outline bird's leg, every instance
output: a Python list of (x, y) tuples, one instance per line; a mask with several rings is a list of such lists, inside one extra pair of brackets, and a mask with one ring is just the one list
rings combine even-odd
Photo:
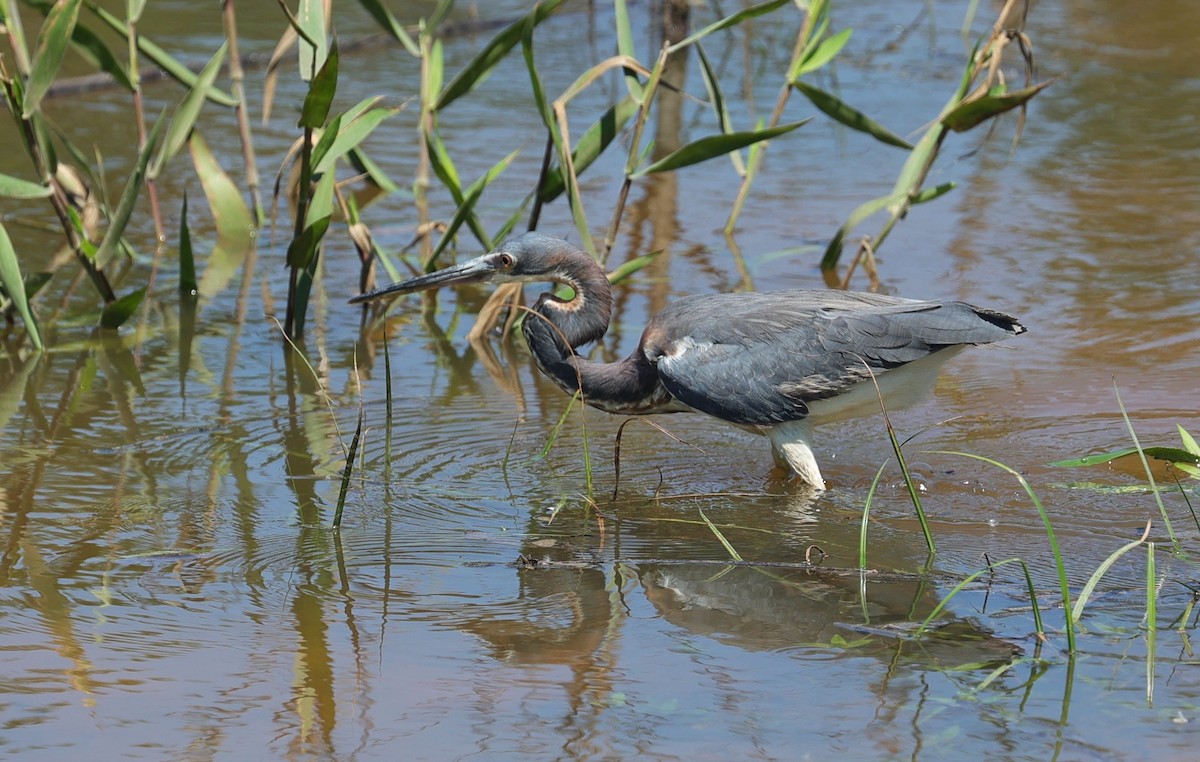
[(793, 472), (805, 483), (817, 489), (825, 489), (825, 484), (812, 450), (807, 441), (811, 439), (812, 429), (807, 420), (799, 420), (777, 424), (766, 433), (772, 444), (772, 454), (777, 465)]

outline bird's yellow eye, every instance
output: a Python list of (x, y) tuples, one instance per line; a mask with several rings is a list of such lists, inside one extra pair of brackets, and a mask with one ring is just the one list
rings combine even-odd
[(498, 262), (501, 268), (506, 270), (510, 269), (514, 266), (515, 262), (514, 258), (510, 255), (506, 253), (501, 253), (498, 259)]

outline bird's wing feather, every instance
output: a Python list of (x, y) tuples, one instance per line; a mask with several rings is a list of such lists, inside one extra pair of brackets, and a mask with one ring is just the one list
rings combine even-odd
[(656, 366), (663, 386), (689, 407), (735, 423), (765, 425), (803, 418), (809, 413), (806, 403), (838, 395), (863, 380), (950, 346), (996, 341), (1017, 332), (1013, 325), (960, 302), (923, 302), (881, 295), (828, 291), (795, 291), (772, 293), (708, 295), (681, 299), (653, 318), (643, 336), (642, 352)]

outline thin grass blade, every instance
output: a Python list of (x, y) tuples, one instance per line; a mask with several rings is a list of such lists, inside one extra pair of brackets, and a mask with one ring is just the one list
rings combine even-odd
[(699, 515), (709, 529), (720, 542), (733, 559), (740, 562), (744, 560), (715, 524), (708, 518), (701, 509)]
[(1077, 622), (1081, 618), (1087, 603), (1099, 582), (1111, 567), (1125, 554), (1146, 542), (1151, 526), (1148, 520), (1145, 530), (1140, 538), (1122, 546), (1108, 556), (1093, 572), (1076, 598), (1073, 611), (1073, 617)]
[(334, 529), (340, 528), (353, 469), (354, 460), (358, 449), (363, 429), (364, 419), (363, 411), (360, 406), (355, 431), (353, 435), (344, 466), (338, 498), (332, 523)]
[(860, 522), (859, 544), (858, 569), (867, 569), (868, 533), (870, 510), (874, 496), (888, 462), (886, 459), (876, 473), (865, 499)]
[(1020, 559), (1015, 557), (993, 563), (969, 575), (957, 584), (944, 596), (927, 616), (915, 632), (913, 638), (920, 638), (933, 622), (949, 604), (958, 593), (983, 575), (991, 572), (1000, 567), (1013, 563), (1023, 563)]
[(1150, 541), (1147, 545), (1146, 570), (1146, 605), (1145, 609), (1147, 650), (1146, 657), (1146, 698), (1149, 705), (1153, 704), (1154, 696), (1157, 628), (1157, 589), (1158, 585), (1156, 572), (1155, 543)]
[(560, 417), (553, 428), (545, 444), (538, 454), (539, 458), (546, 458), (555, 443), (573, 408), (580, 398), (578, 391), (571, 398)]
[(1064, 613), (1066, 635), (1068, 640), (1068, 651), (1072, 654), (1076, 653), (1075, 634), (1076, 627), (1072, 611), (1070, 590), (1061, 549), (1056, 538), (1053, 526), (1042, 502), (1023, 475), (1005, 464), (983, 456), (956, 451), (932, 451), (941, 454), (946, 454), (973, 459), (992, 465), (1013, 475), (1022, 486), (1037, 510), (1042, 521), (1055, 561)]
[(1114, 376), (1113, 386), (1118, 405), (1128, 432), (1137, 452), (1161, 515), (1168, 535), (1177, 551), (1179, 547), (1179, 541), (1175, 534), (1166, 508), (1157, 485), (1152, 471), (1147, 460), (1145, 452), (1140, 443), (1122, 400), (1116, 381)]

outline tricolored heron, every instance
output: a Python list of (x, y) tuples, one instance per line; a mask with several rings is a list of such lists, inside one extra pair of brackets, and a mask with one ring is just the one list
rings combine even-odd
[(591, 257), (568, 242), (538, 233), (527, 233), (510, 239), (490, 253), (466, 262), (354, 297), (355, 304), (455, 283), (488, 282), (549, 282), (570, 285), (575, 297), (565, 300), (551, 293), (542, 293), (523, 322), (523, 332), (540, 370), (570, 395), (580, 390), (587, 405), (621, 415), (697, 411), (769, 437), (775, 462), (819, 489), (825, 486), (809, 443), (812, 425), (869, 411), (877, 403), (872, 374), (887, 397), (913, 397), (932, 386), (939, 365), (966, 345), (991, 343), (1026, 331), (1012, 316), (954, 301), (920, 301), (879, 294), (821, 290), (693, 295), (676, 301), (650, 319), (633, 354), (618, 363), (593, 362), (575, 353), (576, 348), (602, 338), (609, 325), (613, 301), (605, 272)]

